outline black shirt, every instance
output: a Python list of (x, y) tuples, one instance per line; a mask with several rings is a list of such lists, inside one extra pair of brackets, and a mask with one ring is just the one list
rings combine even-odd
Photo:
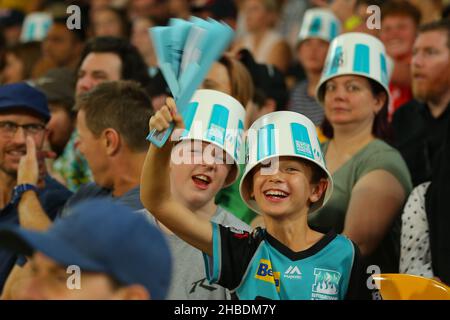
[(425, 204), (427, 217), (429, 228), (430, 246), (433, 274), (441, 279), (440, 280), (450, 286), (450, 213), (450, 205), (448, 199), (450, 192), (450, 123), (447, 127), (446, 139), (443, 145), (443, 149), (437, 162), (433, 169), (432, 181), (427, 191)]
[(447, 106), (446, 110), (437, 118), (433, 117), (428, 106), (415, 100), (412, 100), (399, 108), (394, 114), (392, 124), (394, 132), (394, 146), (399, 150), (406, 162), (411, 174), (413, 185), (416, 186), (424, 182), (431, 180), (432, 170), (441, 151), (445, 138), (448, 120), (450, 116), (450, 108)]

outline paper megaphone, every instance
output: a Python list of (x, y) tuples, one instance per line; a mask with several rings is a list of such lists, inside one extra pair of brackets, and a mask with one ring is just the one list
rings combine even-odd
[[(154, 27), (149, 30), (155, 49), (161, 71), (175, 100), (179, 112), (183, 115), (183, 110), (187, 106), (195, 91), (201, 83), (210, 69), (213, 63), (219, 58), (229, 45), (234, 35), (233, 31), (229, 26), (224, 23), (218, 22), (212, 19), (205, 20), (192, 16), (189, 22), (181, 19), (171, 19), (168, 27)], [(157, 132), (154, 128), (146, 138), (160, 148), (166, 142), (172, 132), (174, 124), (171, 124), (169, 128), (162, 132)]]

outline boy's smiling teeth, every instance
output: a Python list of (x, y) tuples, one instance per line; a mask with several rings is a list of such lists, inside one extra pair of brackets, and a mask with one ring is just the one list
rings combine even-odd
[(200, 180), (206, 183), (210, 183), (211, 181), (211, 180), (208, 176), (204, 175), (196, 175), (192, 177), (199, 180)]
[(288, 196), (289, 194), (283, 191), (279, 190), (266, 190), (268, 191), (264, 191), (264, 195), (267, 196), (277, 197), (284, 198)]

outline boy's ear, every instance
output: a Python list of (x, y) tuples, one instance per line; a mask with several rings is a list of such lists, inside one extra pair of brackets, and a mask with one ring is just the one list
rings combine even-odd
[(328, 180), (324, 178), (321, 178), (319, 182), (313, 185), (312, 191), (310, 196), (309, 199), (312, 202), (310, 203), (314, 203), (320, 200), (321, 199), (323, 194), (325, 193), (328, 186)]

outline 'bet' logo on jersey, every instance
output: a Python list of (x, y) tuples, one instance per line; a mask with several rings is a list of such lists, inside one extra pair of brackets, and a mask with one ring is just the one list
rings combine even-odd
[(275, 285), (278, 292), (280, 291), (280, 272), (273, 272), (270, 260), (262, 259), (261, 259), (255, 275), (255, 278), (263, 281), (271, 283)]

